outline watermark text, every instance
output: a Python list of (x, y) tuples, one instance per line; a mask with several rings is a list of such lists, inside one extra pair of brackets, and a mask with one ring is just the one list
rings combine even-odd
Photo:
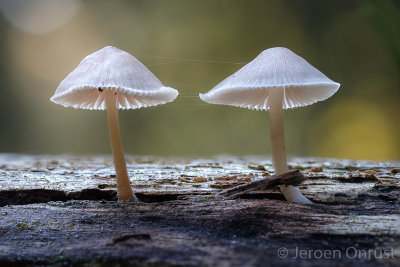
[(343, 258), (352, 259), (368, 260), (375, 259), (383, 259), (394, 258), (394, 248), (382, 249), (361, 249), (353, 247), (349, 247), (344, 250), (330, 249), (302, 249), (298, 247), (290, 248), (282, 247), (277, 250), (278, 257), (282, 258), (305, 259), (345, 259)]

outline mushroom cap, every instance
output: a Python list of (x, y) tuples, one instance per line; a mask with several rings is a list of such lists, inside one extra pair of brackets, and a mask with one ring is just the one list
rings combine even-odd
[(50, 99), (52, 101), (63, 106), (86, 109), (95, 109), (104, 110), (106, 106), (104, 98), (104, 94), (100, 94), (102, 90), (110, 90), (115, 89), (117, 92), (117, 107), (120, 109), (134, 109), (162, 104), (173, 101), (178, 95), (178, 91), (172, 88), (163, 86), (159, 79), (137, 59), (128, 53), (112, 46), (107, 46), (85, 57), (80, 63), (59, 85), (55, 93)]
[(259, 54), (256, 58), (220, 83), (206, 94), (200, 94), (200, 98), (204, 101), (213, 104), (219, 104), (228, 105), (260, 110), (269, 110), (268, 95), (271, 90), (283, 90), (284, 92), (282, 107), (284, 109), (306, 106), (326, 99), (333, 95), (338, 89), (340, 84), (331, 80), (305, 60), (287, 48), (281, 47), (274, 47), (266, 50)]

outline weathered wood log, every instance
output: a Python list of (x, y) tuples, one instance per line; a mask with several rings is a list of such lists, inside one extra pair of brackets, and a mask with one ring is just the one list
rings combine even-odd
[[(400, 162), (385, 162), (379, 163), (329, 159), (296, 158), (290, 161), (290, 169), (300, 169), (307, 179), (298, 186), (303, 194), (313, 201), (316, 205), (303, 205), (284, 201), (278, 187), (269, 188), (271, 179), (277, 185), (286, 180), (274, 180), (271, 162), (267, 158), (255, 157), (227, 157), (211, 159), (182, 158), (170, 159), (151, 157), (127, 157), (128, 172), (133, 186), (142, 202), (138, 203), (120, 203), (116, 201), (116, 188), (111, 156), (43, 156), (0, 154), (0, 266), (27, 265), (96, 265), (100, 266), (123, 265), (167, 266), (171, 265), (204, 266), (326, 265), (342, 265), (399, 266), (400, 260)], [(240, 191), (239, 199), (228, 200), (217, 192), (245, 183), (264, 185), (263, 191)]]

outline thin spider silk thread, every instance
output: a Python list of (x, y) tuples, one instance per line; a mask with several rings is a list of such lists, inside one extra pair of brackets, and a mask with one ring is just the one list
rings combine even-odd
[(179, 63), (196, 62), (213, 63), (222, 64), (226, 64), (243, 65), (249, 63), (247, 62), (240, 62), (224, 61), (212, 60), (194, 59), (175, 57), (160, 56), (141, 53), (135, 53), (135, 55), (141, 56), (143, 57), (163, 59), (169, 59), (173, 61), (171, 61), (155, 63), (147, 65), (148, 67), (151, 66), (161, 65), (166, 64)]
[[(204, 103), (193, 103), (189, 104), (179, 104), (161, 105), (155, 106), (140, 110), (140, 114), (138, 114), (133, 118), (128, 121), (121, 126), (121, 130), (123, 130), (127, 128), (133, 123), (137, 121), (146, 115), (153, 111), (153, 108), (162, 109), (173, 109), (191, 107), (193, 107), (206, 106), (210, 104)], [(194, 98), (198, 98), (198, 96), (185, 96), (187, 97)]]
[[(183, 63), (198, 62), (218, 64), (224, 64), (243, 65), (249, 62), (242, 62), (222, 61), (214, 60), (192, 59), (184, 58), (153, 55), (141, 53), (137, 53), (133, 53), (140, 58), (144, 57), (158, 59), (168, 59), (172, 61), (154, 63), (145, 65), (148, 67), (162, 65), (178, 63)], [(205, 106), (209, 104), (203, 103), (192, 103), (190, 104), (175, 104), (167, 106), (158, 106), (157, 109), (169, 109), (189, 107), (200, 106)], [(121, 129), (126, 129), (128, 126), (137, 121), (152, 111), (152, 109), (144, 110), (134, 118), (130, 120), (121, 127)], [(170, 82), (172, 83), (164, 83), (167, 84), (174, 84), (175, 86), (188, 87), (201, 87), (201, 86), (189, 84), (182, 84), (176, 83)], [(181, 94), (177, 97), (184, 98), (199, 98), (199, 95), (181, 95)]]
[[(200, 62), (209, 63), (220, 64), (224, 64), (243, 65), (249, 63), (247, 62), (238, 62), (226, 61), (210, 60), (196, 59), (192, 59), (176, 57), (161, 56), (142, 53), (136, 53), (135, 51), (135, 55), (141, 56), (144, 57), (160, 59), (169, 59), (174, 61), (171, 61), (155, 63), (154, 63), (146, 65), (148, 67), (168, 64), (179, 63)], [(198, 88), (202, 87), (202, 86), (190, 84), (185, 84), (170, 82), (164, 82), (164, 84), (167, 84), (180, 87), (194, 87)], [(190, 98), (196, 98), (200, 96), (196, 95), (181, 95), (180, 93), (179, 97)]]

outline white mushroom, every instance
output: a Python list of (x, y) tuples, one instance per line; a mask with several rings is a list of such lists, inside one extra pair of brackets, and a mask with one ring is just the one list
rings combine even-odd
[[(200, 94), (200, 98), (204, 101), (213, 104), (219, 104), (235, 106), (259, 110), (269, 110), (271, 147), (273, 162), (276, 174), (281, 174), (289, 171), (287, 161), (285, 149), (284, 136), (283, 109), (305, 106), (327, 99), (335, 93), (341, 84), (332, 81), (302, 58), (286, 48), (280, 47), (276, 47), (264, 51), (253, 60), (235, 73), (224, 80), (206, 94)], [(287, 200), (291, 202), (307, 203), (311, 203), (296, 187), (290, 186), (281, 186), (281, 190)]]
[(61, 82), (56, 90), (55, 94), (51, 97), (51, 101), (64, 106), (85, 109), (106, 110), (111, 144), (117, 176), (117, 183), (118, 197), (120, 201), (133, 201), (134, 197), (127, 173), (120, 132), (118, 117), (118, 109), (134, 109), (162, 104), (173, 101), (178, 95), (178, 91), (172, 88), (163, 86), (159, 79), (138, 60), (130, 54), (112, 46), (108, 46), (89, 55)]

